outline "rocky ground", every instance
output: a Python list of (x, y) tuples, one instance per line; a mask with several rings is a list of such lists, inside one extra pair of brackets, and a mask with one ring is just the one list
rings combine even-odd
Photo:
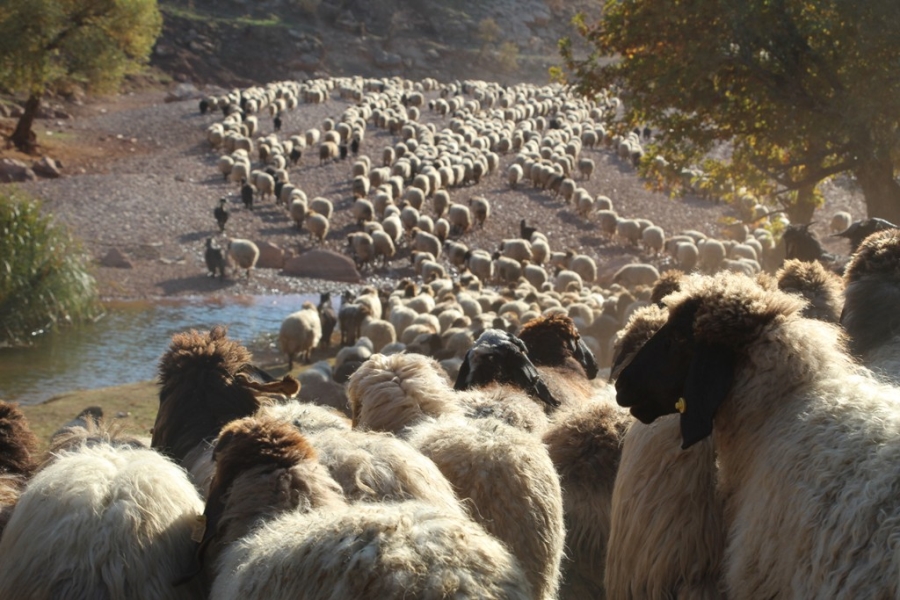
[[(305, 293), (343, 289), (347, 283), (285, 275), (280, 268), (257, 268), (250, 278), (231, 272), (224, 280), (208, 277), (203, 260), (204, 241), (211, 236), (224, 246), (229, 236), (267, 242), (298, 256), (316, 248), (308, 233), (297, 230), (284, 209), (269, 200), (248, 211), (242, 206), (235, 184), (224, 182), (215, 165), (218, 155), (205, 141), (205, 129), (221, 115), (200, 115), (196, 99), (168, 102), (166, 91), (144, 91), (68, 106), (72, 118), (38, 120), (37, 130), (44, 149), (62, 162), (62, 177), (22, 183), (20, 188), (43, 199), (45, 208), (73, 230), (95, 262), (95, 273), (104, 299), (122, 299), (211, 294)], [(595, 257), (601, 273), (608, 278), (623, 263), (644, 259), (664, 268), (666, 261), (605, 239), (591, 220), (580, 219), (568, 205), (548, 193), (527, 187), (510, 191), (504, 175), (513, 155), (501, 158), (501, 169), (477, 185), (450, 190), (453, 201), (466, 203), (472, 195), (483, 195), (491, 202), (492, 214), (485, 226), (461, 238), (469, 247), (495, 250), (502, 239), (517, 236), (521, 218), (545, 232), (553, 250), (569, 249)], [(593, 194), (609, 195), (620, 216), (649, 219), (670, 233), (690, 228), (715, 236), (732, 210), (726, 205), (691, 197), (675, 199), (646, 189), (630, 164), (621, 161), (607, 148), (583, 151), (598, 164), (592, 180), (579, 182)], [(305, 155), (300, 166), (291, 169), (291, 180), (311, 197), (323, 196), (332, 200), (336, 209), (324, 249), (346, 254), (346, 235), (359, 229), (350, 215), (350, 161), (320, 165), (317, 157)], [(833, 252), (846, 252), (845, 242), (826, 238), (831, 212), (848, 209), (856, 218), (865, 215), (860, 195), (840, 180), (826, 186), (827, 204), (818, 212), (815, 229)], [(303, 105), (284, 116), (283, 136), (321, 125), (323, 118), (339, 116), (346, 102), (334, 99), (320, 105)], [(408, 248), (402, 248), (390, 266), (362, 272), (363, 284), (385, 285), (411, 274)], [(387, 133), (370, 127), (361, 151), (377, 161), (383, 147), (397, 141)], [(212, 213), (218, 199), (225, 197), (231, 214), (225, 233), (220, 235)], [(270, 119), (260, 117), (263, 135), (273, 130)], [(422, 120), (440, 122), (440, 117), (425, 112)]]

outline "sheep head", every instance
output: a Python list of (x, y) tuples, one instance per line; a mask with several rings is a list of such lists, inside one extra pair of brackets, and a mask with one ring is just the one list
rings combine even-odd
[(669, 315), (665, 323), (637, 352), (629, 364), (622, 369), (616, 382), (617, 401), (621, 406), (630, 408), (632, 415), (644, 423), (649, 423), (666, 414), (681, 413), (682, 448), (687, 448), (708, 436), (712, 431), (713, 419), (718, 408), (729, 394), (740, 359), (766, 328), (799, 311), (803, 305), (802, 300), (782, 293), (763, 290), (752, 279), (729, 273), (721, 273), (714, 277), (692, 277), (685, 280), (682, 291), (668, 296)]
[[(251, 356), (247, 349), (235, 341), (227, 339), (225, 326), (217, 326), (206, 334), (194, 330), (174, 335), (169, 349), (162, 357), (159, 365), (160, 403), (150, 446), (179, 461), (201, 441), (215, 437), (222, 426), (231, 421), (254, 413), (260, 407), (259, 392), (245, 383), (255, 378), (273, 380), (250, 364)], [(249, 376), (238, 378), (239, 372)]]
[(555, 408), (560, 406), (560, 402), (554, 398), (537, 370), (527, 356), (527, 347), (520, 339), (504, 331), (496, 329), (488, 329), (481, 334), (473, 346), (467, 353), (459, 371), (454, 387), (458, 391), (484, 386), (489, 383), (508, 383), (518, 386), (530, 395), (539, 399), (549, 406)]
[(38, 442), (37, 438), (31, 430), (24, 415), (16, 405), (0, 401), (0, 474), (10, 474), (25, 477), (30, 477), (37, 467), (37, 452)]
[(552, 314), (533, 319), (524, 325), (518, 333), (518, 337), (528, 347), (528, 357), (535, 366), (564, 366), (569, 359), (574, 359), (583, 369), (587, 379), (594, 379), (598, 371), (598, 366), (592, 353), (583, 341), (572, 319), (565, 314)]

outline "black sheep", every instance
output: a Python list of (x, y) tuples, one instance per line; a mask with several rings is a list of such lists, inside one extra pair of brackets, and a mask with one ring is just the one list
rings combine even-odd
[(226, 207), (226, 198), (222, 197), (219, 201), (219, 205), (214, 208), (214, 215), (219, 227), (221, 233), (224, 230), (229, 217), (229, 212)]
[(290, 160), (292, 164), (296, 166), (299, 162), (302, 156), (302, 152), (299, 148), (293, 147), (290, 153)]
[(319, 346), (324, 349), (330, 348), (330, 342), (333, 331), (337, 323), (337, 317), (331, 302), (331, 292), (320, 293), (320, 301), (317, 308), (319, 314), (321, 325), (322, 335)]
[(359, 151), (360, 140), (357, 138), (353, 138), (351, 141), (350, 146), (350, 150), (354, 156), (357, 156)]
[(217, 271), (221, 279), (225, 277), (226, 258), (223, 250), (214, 244), (212, 238), (207, 238), (204, 259), (211, 276), (215, 276)]
[(526, 224), (526, 220), (522, 219), (520, 222), (520, 238), (526, 240), (531, 241), (531, 238), (537, 230), (536, 228), (527, 226)]
[(241, 197), (244, 204), (246, 208), (252, 210), (253, 206), (253, 187), (244, 179), (242, 179), (241, 186)]
[(851, 254), (855, 253), (862, 241), (870, 235), (877, 232), (889, 229), (895, 229), (898, 227), (891, 222), (878, 218), (870, 218), (863, 220), (854, 222), (844, 231), (834, 234), (837, 237), (843, 237), (849, 240)]
[(339, 156), (340, 160), (344, 160), (347, 158), (348, 152), (348, 148), (346, 144), (341, 144), (339, 147)]
[(200, 114), (203, 115), (207, 113), (209, 109), (209, 103), (207, 99), (201, 99), (199, 103), (199, 106)]
[(273, 127), (275, 132), (280, 131), (282, 127), (282, 120), (280, 116), (275, 116), (273, 120)]

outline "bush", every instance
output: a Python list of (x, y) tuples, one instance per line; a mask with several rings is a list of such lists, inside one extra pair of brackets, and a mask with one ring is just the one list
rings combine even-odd
[(72, 238), (66, 229), (53, 223), (50, 217), (42, 214), (39, 202), (16, 192), (0, 192), (0, 345), (24, 345), (35, 335), (64, 326), (94, 319), (102, 313), (94, 278), (87, 272), (87, 260), (78, 242)]

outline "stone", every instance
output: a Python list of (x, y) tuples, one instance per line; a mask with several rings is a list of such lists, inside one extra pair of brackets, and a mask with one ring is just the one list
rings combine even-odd
[(32, 166), (32, 169), (37, 176), (48, 178), (59, 178), (62, 174), (60, 170), (61, 165), (53, 159), (49, 157), (42, 157), (39, 161), (35, 161)]
[(0, 182), (4, 183), (32, 181), (37, 179), (37, 175), (28, 165), (21, 161), (13, 159), (6, 158), (0, 160)]
[(106, 267), (132, 269), (133, 265), (131, 261), (122, 251), (117, 248), (111, 248), (104, 257), (100, 260), (100, 264)]
[(165, 98), (166, 103), (202, 98), (203, 95), (192, 83), (182, 83), (175, 86), (175, 88), (168, 92)]
[(292, 258), (284, 263), (284, 274), (293, 276), (314, 278), (352, 283), (358, 283), (362, 280), (351, 258), (326, 250), (312, 250)]
[(257, 268), (262, 268), (281, 269), (285, 263), (285, 251), (278, 246), (266, 240), (262, 242), (256, 242), (260, 252), (256, 265)]

